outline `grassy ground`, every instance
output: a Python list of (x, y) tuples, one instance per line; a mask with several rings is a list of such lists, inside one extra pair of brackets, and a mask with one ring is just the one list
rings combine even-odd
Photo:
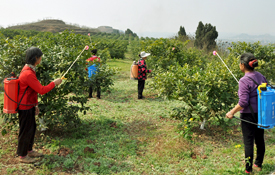
[[(46, 154), (37, 164), (31, 165), (20, 164), (17, 160), (16, 154), (17, 136), (18, 130), (12, 131), (8, 134), (4, 136), (0, 136), (0, 174), (186, 174), (190, 175), (237, 174), (244, 174), (244, 148), (240, 128), (237, 122), (229, 128), (206, 125), (205, 130), (200, 130), (198, 124), (194, 131), (192, 144), (177, 133), (177, 127), (181, 122), (169, 118), (169, 112), (175, 107), (181, 106), (181, 102), (172, 100), (171, 101), (160, 99), (154, 91), (145, 85), (144, 95), (146, 98), (142, 100), (137, 100), (137, 81), (129, 80), (129, 71), (132, 61), (122, 60), (108, 62), (109, 65), (121, 68), (121, 73), (115, 77), (116, 79), (114, 87), (107, 93), (102, 93), (102, 99), (91, 98), (88, 104), (91, 110), (85, 115), (81, 114), (81, 118), (84, 123), (76, 128), (71, 128), (70, 132), (59, 131), (42, 133), (38, 131), (35, 143), (35, 148)], [(268, 174), (275, 170), (274, 164), (275, 148), (274, 143), (275, 129), (265, 131), (266, 143), (266, 154), (263, 166), (263, 171), (255, 174)]]

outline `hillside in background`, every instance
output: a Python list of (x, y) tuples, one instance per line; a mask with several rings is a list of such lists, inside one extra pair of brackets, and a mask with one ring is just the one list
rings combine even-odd
[(275, 43), (275, 36), (269, 34), (257, 35), (251, 35), (244, 33), (237, 35), (225, 35), (219, 36), (219, 39), (224, 41), (233, 42), (239, 42), (237, 41), (246, 42), (256, 42), (260, 41), (263, 44)]
[(63, 21), (61, 20), (51, 19), (48, 19), (44, 20), (32, 23), (29, 23), (21, 25), (12, 26), (5, 28), (8, 29), (15, 29), (28, 30), (32, 30), (46, 32), (51, 32), (55, 33), (64, 31), (65, 30), (74, 30), (75, 33), (80, 34), (85, 34), (89, 33), (93, 34), (101, 32), (108, 33), (118, 33), (122, 32), (118, 30), (108, 26), (101, 26), (97, 28), (81, 27), (77, 25), (67, 24)]

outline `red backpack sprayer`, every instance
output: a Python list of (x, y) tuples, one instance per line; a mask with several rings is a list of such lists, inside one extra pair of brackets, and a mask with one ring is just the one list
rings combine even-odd
[(19, 85), (19, 81), (18, 76), (17, 78), (13, 72), (12, 71), (9, 78), (5, 78), (4, 81), (4, 106), (3, 111), (4, 113), (8, 113), (12, 114), (17, 113), (17, 109), (16, 111), (18, 104), (18, 97)]
[(38, 105), (36, 104), (21, 104), (21, 102), (28, 88), (28, 86), (24, 92), (22, 97), (18, 103), (19, 85), (19, 75), (18, 77), (12, 72), (9, 76), (9, 77), (4, 79), (4, 105), (3, 112), (9, 114), (14, 114), (18, 112), (19, 105), (29, 106)]
[[(13, 73), (11, 73), (8, 78), (5, 78), (4, 81), (4, 105), (3, 112), (9, 114), (14, 114), (18, 112), (19, 105), (29, 106), (38, 105), (36, 104), (21, 104), (21, 101), (26, 92), (28, 88), (28, 86), (26, 89), (21, 99), (20, 100), (18, 99), (19, 87), (19, 78), (20, 74), (17, 78), (16, 75)], [(84, 50), (88, 50), (89, 48), (90, 47), (86, 46), (85, 47), (72, 64), (64, 74), (61, 78), (62, 79), (66, 79), (65, 76), (71, 68), (73, 64), (77, 61)]]
[[(270, 85), (267, 86), (267, 83), (263, 83), (260, 85), (257, 83), (252, 79), (254, 83), (258, 85), (257, 91), (258, 97), (258, 123), (254, 123), (234, 116), (233, 118), (252, 124), (256, 125), (259, 127), (257, 128), (266, 129), (270, 129), (274, 127), (275, 125), (275, 87)], [(239, 85), (239, 82), (230, 70), (216, 51), (213, 51), (213, 55), (217, 55), (237, 82)], [(250, 106), (250, 110), (253, 115), (254, 115), (253, 109)]]

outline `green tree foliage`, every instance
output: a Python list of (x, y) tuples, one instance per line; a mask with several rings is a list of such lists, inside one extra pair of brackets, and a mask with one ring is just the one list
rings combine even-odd
[(164, 71), (168, 70), (169, 68), (168, 67), (172, 65), (177, 65), (178, 63), (181, 67), (182, 66), (186, 63), (190, 65), (199, 65), (203, 64), (203, 60), (207, 61), (205, 60), (207, 59), (197, 59), (197, 55), (201, 55), (201, 51), (200, 51), (196, 49), (189, 49), (185, 46), (188, 44), (189, 40), (182, 42), (178, 40), (174, 39), (165, 39), (161, 38), (161, 39), (152, 40), (148, 40), (141, 42), (141, 46), (142, 50), (144, 50), (150, 53), (151, 53), (150, 59), (146, 60), (149, 67), (156, 70), (160, 69)]
[(12, 29), (8, 29), (0, 28), (0, 31), (4, 36), (9, 38), (12, 39), (16, 36), (18, 35), (23, 36), (29, 37), (37, 35), (38, 33), (42, 33), (41, 32), (32, 30), (26, 30)]
[[(118, 72), (118, 69), (114, 68), (112, 68), (103, 62), (99, 63), (98, 62), (96, 63), (91, 62), (87, 65), (91, 66), (90, 65), (96, 64), (95, 65), (97, 68), (96, 74), (93, 74), (91, 78), (89, 80), (89, 85), (99, 85), (102, 91), (107, 91), (111, 85), (112, 86), (114, 83), (114, 81), (112, 77), (114, 75)], [(96, 86), (93, 86), (94, 90), (93, 88), (94, 93), (96, 90)]]
[(275, 51), (275, 45), (273, 44), (265, 45), (261, 45), (260, 42), (250, 43), (242, 42), (238, 42), (236, 43), (232, 43), (232, 47), (228, 48), (230, 52), (230, 56), (237, 57), (238, 57), (243, 53), (248, 52), (253, 53), (258, 60), (259, 62), (259, 67), (256, 68), (256, 71), (258, 71), (262, 73), (267, 79), (269, 82), (270, 83), (275, 83), (275, 77), (274, 72), (275, 66), (275, 54), (274, 49)]
[[(100, 72), (93, 80), (88, 80), (85, 68), (87, 65), (85, 60), (90, 56), (90, 52), (84, 52), (80, 59), (72, 69), (68, 75), (69, 79), (65, 81), (63, 85), (47, 95), (40, 96), (41, 117), (47, 120), (49, 126), (61, 126), (67, 124), (78, 124), (77, 112), (86, 111), (85, 104), (86, 97), (83, 96), (83, 92), (87, 91), (89, 85), (97, 80), (101, 80), (102, 89), (108, 88), (113, 82), (111, 76), (116, 72), (105, 65), (106, 60), (112, 58), (122, 58), (128, 46), (129, 51), (133, 57), (132, 60), (138, 60), (140, 51), (145, 51), (152, 54), (147, 60), (148, 69), (153, 69), (153, 81), (150, 86), (156, 90), (161, 97), (172, 99), (181, 100), (183, 105), (173, 110), (170, 116), (177, 119), (184, 120), (192, 118), (199, 121), (211, 119), (217, 119), (223, 124), (225, 112), (232, 106), (236, 104), (238, 99), (237, 93), (238, 85), (235, 80), (225, 67), (218, 57), (211, 54), (206, 54), (203, 50), (193, 47), (189, 48), (187, 47), (189, 40), (183, 42), (176, 39), (170, 39), (136, 38), (130, 42), (126, 35), (106, 34), (101, 33), (90, 37), (81, 35), (76, 35), (70, 32), (64, 32), (60, 34), (40, 33), (32, 37), (15, 36), (12, 40), (0, 33), (0, 79), (3, 80), (4, 76), (13, 71), (18, 75), (24, 64), (25, 50), (31, 46), (36, 46), (40, 47), (44, 54), (42, 62), (37, 69), (37, 76), (44, 86), (54, 79), (60, 77), (66, 70), (88, 42), (91, 48), (97, 48), (102, 62), (102, 66), (100, 66)], [(274, 61), (275, 55), (274, 53), (275, 45), (262, 45), (259, 43), (251, 43), (240, 42), (233, 43), (229, 53), (225, 56), (219, 53), (226, 64), (239, 80), (244, 74), (239, 70), (239, 56), (245, 52), (250, 52), (254, 54), (259, 61), (259, 67), (255, 70), (262, 73), (269, 81), (274, 83)], [(196, 32), (196, 36), (205, 36), (200, 38), (203, 41), (210, 36), (217, 31), (209, 24), (204, 25), (201, 21)], [(17, 118), (5, 117), (7, 121), (17, 120)], [(79, 105), (68, 105), (68, 101)], [(202, 44), (199, 48), (203, 48)], [(118, 53), (122, 55), (117, 56)]]
[(199, 22), (195, 35), (196, 33), (195, 37), (195, 41), (194, 45), (199, 48), (202, 49), (204, 45), (204, 43), (202, 42), (204, 35), (204, 25), (201, 21)]
[(128, 48), (128, 52), (130, 55), (130, 59), (138, 61), (136, 60), (140, 59), (138, 55), (139, 55), (139, 53), (144, 50), (147, 43), (151, 44), (150, 43), (157, 40), (158, 39), (153, 38), (145, 37), (147, 38), (142, 37), (140, 38), (136, 37), (136, 38), (133, 39), (135, 40), (130, 41), (127, 50)]
[(186, 32), (184, 27), (182, 26), (181, 25), (178, 33), (178, 36), (186, 36)]
[(218, 32), (216, 31), (216, 27), (206, 23), (205, 25), (200, 21), (197, 28), (196, 32), (195, 41), (194, 45), (200, 49), (202, 49), (204, 48), (208, 50), (215, 48), (216, 44), (216, 40), (218, 36)]
[[(79, 55), (86, 45), (90, 45), (90, 48), (95, 48), (96, 46), (90, 43), (88, 36), (78, 35), (68, 31), (57, 34), (47, 33), (40, 33), (37, 35), (29, 38), (24, 36), (17, 35), (12, 39), (7, 39), (0, 37), (0, 77), (1, 83), (10, 72), (14, 72), (18, 76), (25, 63), (25, 53), (28, 48), (32, 46), (38, 47), (42, 50), (43, 54), (42, 62), (37, 67), (36, 74), (38, 79), (42, 85), (46, 85), (55, 79), (61, 77)], [(87, 95), (85, 95), (90, 84), (87, 71), (84, 69), (87, 67), (86, 60), (92, 54), (88, 51), (84, 51), (77, 62), (73, 65), (71, 69), (65, 77), (68, 80), (63, 80), (63, 83), (48, 93), (39, 97), (39, 104), (40, 112), (39, 117), (44, 119), (47, 126), (51, 129), (59, 127), (77, 127), (77, 125), (80, 121), (78, 115), (79, 111), (85, 114), (89, 109), (85, 105), (87, 101)], [(99, 54), (102, 60), (103, 68), (103, 74), (99, 75), (104, 83), (101, 84), (102, 88), (105, 89), (112, 85), (112, 81), (111, 76), (114, 72), (104, 65), (109, 56), (109, 52), (105, 49), (99, 51)], [(14, 124), (19, 123), (16, 115), (5, 114), (1, 115), (9, 126), (15, 126)]]
[[(182, 120), (188, 120), (191, 118), (198, 121), (202, 121), (204, 119), (211, 121), (216, 121), (214, 120), (208, 120), (212, 118), (217, 119), (220, 123), (224, 123), (224, 118), (225, 114), (231, 107), (237, 103), (238, 99), (237, 93), (238, 85), (236, 81), (217, 56), (213, 56), (213, 53), (205, 54), (204, 51), (193, 48), (185, 48), (188, 41), (183, 43), (178, 40), (169, 39), (160, 39), (153, 41), (151, 40), (141, 41), (141, 49), (151, 53), (151, 56), (148, 58), (147, 63), (148, 67), (153, 70), (153, 82), (149, 85), (157, 91), (159, 95), (165, 98), (181, 100), (183, 105), (182, 107), (176, 108), (171, 112), (171, 117)], [(239, 69), (239, 56), (245, 52), (252, 52), (259, 59), (260, 65), (256, 70), (260, 72), (268, 78), (268, 80), (274, 80), (274, 70), (271, 65), (274, 65), (274, 54), (273, 50), (275, 49), (273, 45), (263, 46), (258, 43), (251, 44), (243, 43), (232, 43), (233, 47), (230, 50), (230, 54), (226, 56), (220, 54), (223, 58), (223, 60), (237, 78), (238, 80), (244, 75)]]
[[(222, 63), (218, 64), (216, 58), (212, 55), (205, 55), (202, 51), (192, 48), (187, 49), (183, 43), (176, 40), (166, 40), (160, 39), (147, 44), (146, 50), (153, 55), (147, 61), (148, 66), (153, 67), (154, 78), (151, 86), (158, 91), (159, 95), (165, 98), (181, 100), (183, 102), (183, 106), (174, 110), (171, 115), (173, 117), (179, 119), (188, 119), (193, 118), (196, 120), (202, 121), (203, 119), (216, 118), (222, 123), (224, 122), (223, 116), (225, 111), (229, 109), (230, 105), (236, 102), (237, 96), (236, 90), (238, 85), (234, 84), (234, 79), (224, 67)], [(238, 69), (238, 59), (227, 58), (225, 62), (230, 65), (235, 65)]]
[[(40, 48), (44, 54), (41, 64), (37, 68), (36, 74), (42, 85), (47, 85), (54, 79), (59, 77), (69, 68), (70, 64), (74, 61), (85, 45), (85, 40), (82, 39), (78, 40), (79, 36), (69, 32), (63, 32), (62, 34), (56, 35), (51, 34), (49, 39), (36, 36), (31, 38), (17, 36), (12, 40), (5, 40), (6, 44), (5, 43), (1, 50), (1, 60), (6, 68), (1, 73), (1, 79), (12, 71), (19, 75), (19, 74), (23, 67), (25, 62), (25, 51), (32, 46), (36, 46)], [(48, 127), (52, 129), (57, 125), (61, 127), (70, 124), (70, 126), (76, 126), (79, 121), (78, 116), (78, 111), (86, 113), (85, 112), (89, 109), (83, 105), (87, 102), (87, 98), (83, 94), (87, 88), (83, 85), (87, 80), (86, 75), (87, 73), (84, 68), (86, 65), (83, 57), (88, 56), (86, 51), (82, 56), (82, 57), (73, 67), (67, 76), (70, 77), (61, 85), (45, 95), (41, 96), (39, 105), (40, 111), (39, 117), (44, 119)], [(15, 119), (8, 115), (3, 115), (6, 120)], [(68, 105), (68, 101), (81, 104), (79, 105)], [(70, 92), (74, 94), (74, 96), (69, 96)], [(11, 121), (17, 123), (17, 119)]]
[(132, 32), (130, 29), (128, 29), (125, 31), (125, 35), (130, 36), (137, 37), (137, 34)]
[(91, 41), (95, 46), (97, 49), (101, 50), (108, 49), (108, 51), (111, 59), (112, 58), (123, 59), (125, 58), (125, 54), (127, 50), (128, 43), (128, 39), (125, 35), (115, 34), (99, 33), (99, 34), (91, 36)]

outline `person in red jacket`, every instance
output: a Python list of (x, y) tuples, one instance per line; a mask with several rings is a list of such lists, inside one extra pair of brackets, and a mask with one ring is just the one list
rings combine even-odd
[(139, 54), (140, 60), (138, 62), (138, 99), (141, 99), (145, 97), (143, 96), (142, 95), (144, 89), (145, 81), (147, 78), (147, 73), (151, 73), (151, 70), (147, 70), (146, 62), (145, 61), (150, 54), (151, 53), (147, 53), (143, 51)]
[(59, 78), (50, 83), (46, 86), (42, 86), (38, 80), (36, 76), (35, 70), (37, 65), (41, 63), (43, 53), (39, 48), (35, 47), (30, 47), (26, 52), (26, 63), (21, 72), (19, 76), (19, 93), (18, 97), (19, 101), (19, 106), (18, 110), (19, 116), (19, 129), (18, 144), (17, 153), (19, 157), (19, 161), (23, 163), (33, 163), (36, 161), (33, 157), (40, 157), (44, 155), (33, 150), (34, 139), (36, 128), (35, 115), (39, 115), (38, 100), (37, 93), (42, 95), (52, 90), (57, 85), (61, 84), (62, 80)]
[[(100, 83), (98, 80), (95, 82), (99, 82), (96, 84), (92, 84), (89, 88), (89, 98), (92, 98), (93, 90), (96, 90), (97, 92), (97, 98), (100, 99), (101, 97), (100, 98), (101, 92)], [(97, 52), (97, 49), (93, 49), (92, 51), (91, 49), (92, 55), (93, 53), (92, 57), (89, 58), (85, 61), (90, 62), (90, 61), (92, 62), (96, 62), (100, 63), (100, 58), (96, 56)], [(96, 64), (92, 65), (96, 68), (95, 69), (92, 73), (92, 74), (96, 74), (98, 71), (98, 66), (97, 68)]]

